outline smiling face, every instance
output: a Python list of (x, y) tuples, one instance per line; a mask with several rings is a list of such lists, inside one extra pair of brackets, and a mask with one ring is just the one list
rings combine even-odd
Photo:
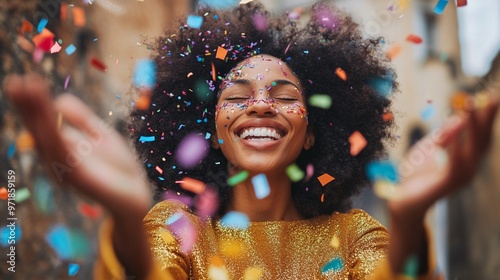
[(299, 80), (287, 65), (277, 58), (267, 55), (259, 55), (247, 59), (233, 68), (222, 83), (216, 111), (216, 136), (223, 153), (229, 162), (242, 169), (255, 173), (283, 172), (287, 166), (293, 163), (304, 148), (308, 149), (312, 140), (312, 135), (308, 132), (307, 115), (304, 98)]

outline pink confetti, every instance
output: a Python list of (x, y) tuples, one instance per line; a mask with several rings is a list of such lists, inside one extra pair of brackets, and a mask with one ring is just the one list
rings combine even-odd
[(216, 212), (218, 208), (219, 204), (218, 203), (218, 198), (217, 191), (211, 188), (206, 188), (204, 192), (197, 196), (195, 202), (197, 215), (201, 217), (213, 216)]
[(312, 164), (308, 164), (306, 167), (306, 173), (305, 182), (309, 181), (312, 177), (314, 173), (314, 166)]
[(70, 76), (68, 75), (65, 80), (64, 86), (64, 90), (66, 90), (68, 86), (70, 80)]
[(255, 13), (253, 16), (253, 22), (254, 26), (257, 30), (262, 31), (266, 30), (268, 27), (268, 22), (266, 16), (260, 13)]
[(166, 224), (170, 230), (174, 235), (179, 242), (180, 242), (180, 246), (183, 251), (187, 253), (191, 251), (193, 246), (196, 241), (197, 237), (197, 232), (194, 226), (190, 220), (181, 212), (177, 212), (171, 216), (166, 220)]
[(201, 161), (205, 157), (208, 152), (208, 141), (203, 136), (195, 134), (190, 134), (183, 139), (179, 145), (175, 153), (176, 159), (181, 166), (185, 168), (189, 168), (193, 167)]
[(55, 42), (53, 46), (52, 46), (50, 50), (51, 54), (57, 53), (62, 49), (61, 45), (57, 42)]

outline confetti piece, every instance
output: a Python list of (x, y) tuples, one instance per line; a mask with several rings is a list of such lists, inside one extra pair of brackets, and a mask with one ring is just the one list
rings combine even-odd
[(249, 267), (245, 269), (243, 280), (260, 280), (264, 273), (263, 269), (259, 267)]
[(218, 196), (218, 192), (215, 190), (211, 188), (206, 188), (204, 192), (197, 196), (196, 203), (196, 213), (199, 217), (203, 217), (212, 216), (217, 212), (219, 204)]
[(182, 139), (175, 152), (175, 157), (177, 161), (181, 166), (185, 168), (189, 168), (193, 167), (199, 163), (207, 154), (209, 149), (209, 145), (207, 140), (205, 140), (203, 136), (193, 133), (189, 135)]
[(16, 41), (19, 46), (25, 51), (29, 53), (31, 53), (33, 52), (35, 48), (34, 44), (27, 39), (22, 36), (18, 35), (20, 36), (17, 36), (17, 40)]
[(216, 53), (216, 59), (224, 60), (228, 52), (228, 50), (219, 46), (218, 47)]
[(25, 188), (21, 188), (16, 191), (16, 195), (15, 199), (16, 203), (21, 203), (26, 200), (31, 196), (29, 189)]
[(34, 181), (34, 195), (35, 205), (38, 210), (44, 214), (49, 214), (53, 213), (54, 209), (53, 196), (53, 189), (51, 184), (46, 178), (42, 177), (37, 177)]
[(392, 113), (393, 112), (387, 112), (382, 115), (382, 119), (387, 122), (388, 121), (392, 120), (394, 117)]
[(347, 80), (347, 75), (345, 71), (339, 67), (340, 68), (336, 68), (335, 73), (339, 78), (345, 81)]
[(58, 53), (62, 48), (60, 44), (56, 42), (55, 42), (53, 46), (51, 47), (50, 52), (51, 54)]
[(262, 199), (266, 197), (270, 194), (270, 187), (267, 178), (265, 174), (262, 173), (255, 176), (251, 179), (255, 193), (257, 199)]
[(7, 200), (8, 196), (8, 192), (6, 188), (5, 187), (1, 187), (3, 188), (0, 188), (0, 199), (5, 200)]
[(335, 180), (335, 178), (327, 173), (325, 173), (322, 175), (317, 177), (317, 178), (321, 184), (323, 186), (324, 186), (334, 180)]
[(65, 80), (64, 87), (65, 91), (67, 88), (70, 80), (70, 76), (68, 75)]
[(350, 144), (350, 153), (353, 157), (354, 156), (358, 155), (366, 146), (367, 145), (367, 141), (364, 137), (359, 131), (355, 131), (349, 138), (348, 140)]
[(22, 25), (21, 29), (23, 33), (29, 33), (33, 32), (34, 27), (30, 22), (25, 19), (23, 19)]
[(338, 248), (340, 246), (340, 242), (339, 238), (335, 235), (334, 235), (331, 240), (330, 243), (330, 245), (334, 248)]
[(155, 136), (140, 136), (139, 141), (140, 142), (154, 142), (155, 140)]
[(377, 93), (382, 96), (387, 97), (393, 90), (393, 81), (392, 77), (386, 77), (374, 76), (369, 79), (369, 85), (373, 88), (374, 88)]
[(26, 130), (23, 130), (18, 136), (16, 140), (16, 146), (18, 151), (21, 152), (32, 151), (35, 145), (35, 141), (31, 134)]
[(185, 177), (180, 181), (179, 181), (174, 182), (180, 184), (181, 188), (188, 191), (192, 192), (196, 194), (200, 194), (204, 192), (206, 186), (204, 182), (191, 178), (187, 177)]
[(422, 38), (416, 35), (412, 34), (411, 34), (409, 35), (408, 35), (406, 39), (407, 41), (412, 42), (416, 44), (419, 44), (423, 42)]
[(228, 178), (227, 183), (230, 186), (234, 186), (240, 183), (241, 183), (247, 179), (249, 175), (249, 172), (245, 170), (242, 171)]
[(226, 239), (221, 242), (220, 246), (220, 250), (221, 254), (222, 254), (229, 257), (240, 257), (245, 250), (245, 246), (241, 241), (232, 239)]
[(184, 252), (189, 253), (192, 249), (193, 246), (196, 241), (198, 233), (195, 228), (191, 221), (181, 212), (177, 212), (167, 219), (166, 223), (168, 227), (180, 243), (181, 248)]
[(71, 276), (75, 276), (78, 272), (80, 268), (80, 265), (79, 264), (71, 263), (68, 266), (68, 275)]
[(214, 63), (213, 62), (211, 63), (212, 69), (212, 80), (215, 81), (216, 79), (216, 71)]
[(200, 29), (201, 26), (203, 22), (203, 18), (202, 16), (190, 15), (187, 18), (187, 25), (191, 28), (196, 29)]
[(166, 200), (176, 200), (180, 202), (189, 207), (191, 207), (193, 204), (193, 199), (187, 195), (179, 194), (176, 192), (165, 192), (163, 196), (163, 199)]
[(242, 0), (238, 3), (241, 5), (242, 4), (246, 4), (251, 2), (254, 0)]
[(374, 183), (373, 188), (375, 195), (382, 199), (391, 200), (395, 200), (393, 199), (397, 198), (398, 190), (396, 185), (386, 180), (376, 180)]
[(98, 205), (93, 206), (89, 204), (85, 203), (80, 203), (79, 206), (79, 211), (82, 215), (91, 219), (96, 219), (100, 217), (102, 213), (102, 210), (100, 206)]
[(76, 47), (72, 44), (71, 44), (67, 47), (66, 47), (65, 51), (67, 55), (71, 55), (76, 51)]
[(412, 256), (409, 256), (404, 265), (403, 271), (403, 275), (404, 275), (413, 279), (416, 279), (418, 274), (418, 270), (419, 266), (418, 257), (414, 255), (410, 255)]
[(83, 8), (74, 6), (72, 9), (73, 21), (74, 25), (79, 27), (83, 27), (86, 25), (86, 21), (85, 12)]
[(223, 267), (224, 266), (224, 262), (222, 258), (218, 256), (210, 256), (210, 257), (209, 261), (211, 265), (219, 267)]
[(146, 91), (141, 91), (141, 93), (137, 100), (135, 102), (135, 107), (137, 110), (141, 110), (143, 111), (148, 110), (151, 104), (151, 94), (150, 90), (144, 90)]
[(434, 9), (434, 13), (438, 14), (442, 14), (444, 10), (448, 3), (448, 0), (439, 0)]
[(34, 36), (32, 40), (36, 47), (46, 52), (49, 52), (54, 43), (55, 34), (52, 33), (52, 32), (45, 28), (46, 29), (43, 29), (41, 33)]
[(399, 44), (395, 44), (391, 46), (387, 53), (387, 57), (391, 59), (391, 60), (396, 58), (400, 53), (402, 49), (402, 46)]
[(16, 144), (14, 143), (10, 143), (7, 151), (7, 157), (8, 159), (12, 159), (16, 151)]
[(209, 278), (211, 280), (230, 280), (227, 270), (223, 267), (210, 266), (208, 270)]
[(263, 14), (259, 12), (255, 13), (254, 13), (252, 17), (253, 24), (255, 28), (256, 29), (260, 31), (265, 31), (268, 27), (269, 26), (267, 17)]
[(156, 81), (156, 65), (152, 60), (148, 59), (142, 59), (137, 62), (135, 66), (134, 74), (133, 78), (133, 82), (136, 87), (144, 87), (150, 89), (154, 88)]
[(91, 247), (87, 239), (83, 233), (79, 231), (74, 230), (70, 230), (62, 225), (55, 225), (45, 236), (46, 242), (55, 250), (58, 257), (62, 260), (78, 259), (87, 257), (89, 255)]
[(437, 110), (436, 109), (434, 105), (430, 104), (428, 104), (421, 112), (421, 116), (424, 121), (428, 121), (435, 115)]
[(457, 0), (457, 7), (462, 7), (467, 5), (467, 0)]
[(331, 107), (332, 101), (330, 96), (325, 94), (313, 94), (309, 99), (309, 104), (312, 106), (317, 107), (323, 109), (328, 109)]
[(286, 173), (292, 182), (297, 182), (304, 178), (304, 172), (295, 164), (290, 164), (286, 169)]
[(463, 111), (468, 109), (470, 95), (465, 92), (457, 92), (453, 94), (451, 98), (451, 107), (456, 111)]
[(14, 234), (14, 238), (10, 240), (14, 240), (18, 245), (18, 242), (21, 238), (22, 232), (21, 228), (18, 224), (14, 226), (5, 226), (0, 229), (0, 246), (5, 247), (9, 246), (9, 239), (9, 238), (10, 237), (12, 230)]
[(106, 65), (102, 62), (96, 58), (92, 58), (90, 62), (93, 67), (100, 71), (105, 72), (107, 69)]
[(314, 166), (312, 164), (308, 164), (306, 167), (306, 176), (304, 180), (305, 181), (307, 182), (308, 181), (311, 179), (314, 173)]
[(366, 170), (367, 176), (371, 181), (382, 180), (386, 180), (393, 183), (397, 183), (399, 181), (398, 176), (397, 169), (394, 163), (391, 161), (385, 160), (387, 161), (373, 161), (368, 164)]
[(323, 266), (321, 270), (322, 273), (325, 273), (333, 271), (338, 271), (342, 269), (343, 267), (343, 262), (341, 258), (340, 257), (336, 257)]
[(44, 50), (40, 49), (41, 48), (36, 48), (33, 53), (33, 61), (38, 64), (39, 63), (41, 62), (44, 56)]
[(46, 26), (48, 22), (48, 19), (44, 18), (42, 18), (39, 22), (37, 28), (38, 33), (41, 33)]
[(317, 24), (329, 29), (332, 29), (338, 26), (338, 22), (339, 20), (328, 7), (324, 6), (323, 7), (323, 8), (315, 10), (315, 15), (316, 22)]
[(206, 5), (208, 7), (219, 10), (223, 10), (232, 8), (237, 6), (238, 5), (240, 0), (199, 0), (199, 3), (202, 4)]
[(323, 202), (324, 202), (324, 198), (325, 194), (322, 194), (320, 198), (320, 201)]
[(234, 211), (229, 211), (221, 218), (220, 222), (223, 227), (238, 229), (246, 229), (249, 225), (249, 218), (244, 214), (240, 212)]
[(156, 169), (158, 173), (163, 174), (163, 170), (158, 166), (156, 166), (155, 169)]

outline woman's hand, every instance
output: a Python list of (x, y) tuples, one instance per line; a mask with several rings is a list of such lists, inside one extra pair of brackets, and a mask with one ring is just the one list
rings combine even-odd
[[(128, 272), (140, 277), (145, 275), (153, 262), (145, 231), (142, 224), (142, 219), (150, 208), (151, 196), (147, 181), (132, 149), (122, 137), (94, 114), (83, 102), (69, 94), (62, 95), (52, 102), (47, 82), (38, 75), (16, 76), (6, 77), (4, 85), (5, 92), (16, 108), (34, 139), (41, 160), (56, 180), (64, 185), (72, 185), (79, 191), (96, 200), (110, 212), (114, 222), (113, 242), (116, 254)], [(60, 128), (57, 123), (58, 115), (65, 121)]]

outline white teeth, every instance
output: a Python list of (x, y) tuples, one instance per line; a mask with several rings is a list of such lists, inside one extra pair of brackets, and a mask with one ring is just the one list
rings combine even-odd
[[(242, 131), (239, 136), (239, 137), (244, 139), (249, 138), (253, 140), (266, 141), (274, 140), (278, 140), (282, 138), (282, 137), (278, 132), (277, 130), (273, 128), (263, 127), (259, 127), (257, 128), (247, 128)], [(255, 138), (257, 137), (264, 137), (262, 138)]]

